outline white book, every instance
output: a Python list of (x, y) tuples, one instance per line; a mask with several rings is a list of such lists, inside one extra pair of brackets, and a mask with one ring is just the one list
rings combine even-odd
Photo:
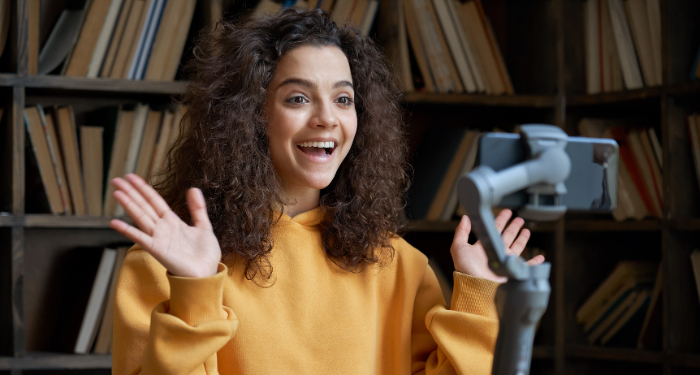
[(601, 92), (600, 49), (600, 40), (598, 12), (599, 8), (599, 0), (587, 0), (585, 4), (584, 18), (585, 36), (586, 67), (587, 94), (597, 94)]
[(78, 354), (87, 354), (94, 339), (102, 306), (109, 286), (109, 282), (116, 259), (117, 251), (114, 249), (105, 248), (102, 254), (102, 256), (92, 288), (75, 347), (74, 352)]
[(641, 73), (631, 33), (630, 26), (622, 0), (608, 0), (608, 2), (614, 36), (621, 64), (624, 82), (627, 89), (636, 89), (643, 88), (644, 84)]
[(139, 54), (138, 64), (133, 79), (139, 80), (143, 78), (144, 74), (151, 52), (158, 28), (159, 28), (161, 19), (163, 14), (165, 0), (156, 0), (156, 7), (151, 20), (143, 47)]
[[(143, 137), (149, 109), (148, 105), (140, 104), (136, 108), (134, 122), (125, 165), (124, 166), (124, 172), (122, 176), (135, 172), (138, 157), (140, 150)], [(124, 212), (123, 207), (119, 204), (118, 204), (114, 214), (116, 216), (123, 216)]]
[(109, 43), (113, 33), (117, 18), (122, 7), (123, 0), (112, 0), (103, 25), (97, 40), (90, 63), (89, 62), (87, 77), (96, 78), (98, 75), (106, 54)]
[(150, 23), (152, 20), (156, 5), (160, 0), (150, 0), (143, 26), (141, 29), (141, 33), (138, 39), (137, 44), (133, 58), (131, 62), (129, 62), (129, 70), (127, 76), (128, 79), (136, 79), (132, 77), (134, 77), (137, 69), (138, 61), (142, 52), (145, 41), (148, 31)]
[(444, 35), (462, 82), (467, 92), (472, 93), (477, 92), (477, 87), (464, 50), (463, 49), (457, 29), (449, 10), (447, 3), (453, 0), (432, 0), (434, 5), (438, 20), (442, 28)]

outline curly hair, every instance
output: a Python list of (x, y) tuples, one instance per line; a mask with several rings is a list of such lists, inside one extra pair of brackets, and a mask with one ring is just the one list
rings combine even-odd
[(351, 272), (362, 272), (368, 265), (392, 260), (394, 253), (390, 238), (403, 232), (404, 195), (409, 184), (406, 140), (399, 102), (401, 94), (392, 69), (376, 43), (353, 27), (339, 27), (320, 9), (304, 11), (289, 9), (276, 16), (257, 18), (250, 16), (234, 22), (221, 21), (215, 29), (200, 35), (193, 50), (193, 57), (186, 67), (190, 82), (181, 100), (186, 109), (178, 139), (170, 150), (164, 170), (156, 187), (175, 213), (186, 222), (192, 222), (186, 204), (186, 191), (193, 186), (200, 188), (205, 196), (208, 213), (225, 260), (231, 259), (244, 263), (246, 279), (252, 280), (258, 275), (270, 280), (273, 268), (267, 257), (272, 249), (271, 228), (279, 218), (278, 211), (283, 205), (280, 180), (271, 161), (266, 122), (266, 91), (281, 57), (299, 46), (333, 46), (341, 49), (349, 61), (354, 87), (358, 126), (353, 145), (329, 186), (321, 191), (320, 205), (324, 214), (320, 224), (325, 252), (334, 263)]

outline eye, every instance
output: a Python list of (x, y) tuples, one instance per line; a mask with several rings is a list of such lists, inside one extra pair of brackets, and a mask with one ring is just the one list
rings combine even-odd
[(350, 97), (340, 97), (338, 100), (339, 103), (349, 107), (350, 106), (354, 103), (354, 99)]
[(303, 96), (295, 96), (286, 100), (286, 102), (295, 105), (301, 105), (306, 103), (309, 101)]

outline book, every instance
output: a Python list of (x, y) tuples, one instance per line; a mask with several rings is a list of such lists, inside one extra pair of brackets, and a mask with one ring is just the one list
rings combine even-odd
[(118, 49), (122, 42), (128, 19), (131, 13), (131, 10), (134, 0), (123, 0), (119, 15), (114, 28), (112, 36), (109, 42), (109, 46), (100, 70), (99, 77), (110, 77), (117, 53)]
[(162, 124), (163, 112), (153, 110), (149, 110), (148, 113), (143, 136), (138, 156), (135, 173), (148, 182), (149, 177), (148, 174), (149, 174), (152, 161), (158, 133)]
[(166, 62), (163, 69), (160, 78), (154, 80), (169, 81), (173, 81), (176, 76), (187, 39), (188, 34), (192, 21), (195, 10), (196, 0), (187, 0), (184, 11), (180, 13), (180, 17), (177, 23), (177, 32), (169, 54), (166, 58)]
[(466, 128), (441, 126), (430, 129), (424, 138), (415, 157), (414, 168), (414, 178), (408, 196), (408, 204), (406, 208), (407, 217), (412, 220), (420, 220), (425, 219), (429, 212), (432, 203), (436, 196), (444, 177), (447, 172), (467, 130)]
[(87, 354), (94, 340), (100, 311), (104, 301), (109, 284), (109, 280), (116, 260), (117, 251), (106, 247), (103, 251), (102, 256), (84, 315), (74, 350), (75, 354)]
[(109, 283), (109, 287), (104, 304), (104, 313), (100, 320), (100, 324), (95, 343), (93, 352), (96, 354), (107, 354), (110, 352), (113, 335), (114, 309), (114, 302), (116, 291), (116, 287), (120, 271), (127, 252), (129, 248), (124, 246), (117, 249), (117, 253)]
[(657, 70), (654, 63), (656, 63), (652, 45), (651, 28), (646, 0), (625, 0), (625, 5), (632, 34), (645, 84), (648, 87), (661, 85), (661, 81), (658, 79)]
[(410, 43), (425, 86), (425, 92), (432, 93), (438, 92), (437, 80), (428, 62), (428, 57), (426, 44), (418, 28), (418, 23), (412, 3), (412, 0), (403, 0), (406, 25), (408, 33), (408, 39)]
[(499, 65), (493, 52), (490, 39), (487, 30), (488, 26), (483, 22), (476, 1), (469, 1), (459, 6), (459, 14), (461, 17), (467, 33), (471, 37), (476, 55), (479, 60), (480, 66), (483, 70), (486, 84), (486, 93), (497, 95), (507, 93), (506, 83), (502, 79), (499, 69)]
[(467, 155), (462, 163), (460, 171), (454, 182), (447, 201), (440, 216), (440, 221), (450, 221), (459, 205), (457, 189), (459, 178), (469, 172), (474, 168), (478, 153), (478, 147), (480, 138), (483, 133), (476, 132), (471, 141)]
[(28, 74), (37, 74), (38, 70), (38, 66), (40, 29), (40, 0), (26, 0), (28, 3), (28, 19), (27, 42)]
[(663, 176), (661, 172), (661, 168), (657, 160), (656, 154), (649, 135), (649, 129), (641, 129), (638, 134), (646, 159), (647, 163), (651, 170), (654, 183), (655, 183), (656, 193), (662, 206), (663, 206)]
[(87, 215), (84, 189), (83, 176), (80, 165), (77, 135), (77, 131), (72, 107), (68, 106), (55, 109), (61, 146), (63, 153), (69, 188), (73, 204), (73, 208), (75, 215)]
[(152, 185), (158, 182), (160, 178), (159, 174), (161, 173), (166, 156), (171, 144), (170, 142), (171, 134), (174, 126), (173, 122), (174, 120), (174, 113), (167, 109), (164, 113), (162, 124), (160, 128), (155, 147), (153, 159), (148, 176)]
[(140, 15), (133, 41), (130, 47), (125, 63), (124, 70), (122, 74), (122, 78), (127, 79), (132, 79), (134, 72), (135, 66), (138, 62), (139, 55), (144, 44), (149, 25), (152, 19), (156, 5), (162, 0), (146, 0), (146, 1)]
[(366, 10), (360, 25), (361, 32), (366, 35), (368, 35), (374, 22), (379, 6), (379, 0), (369, 0), (367, 5)]
[(377, 35), (378, 41), (388, 59), (398, 72), (398, 77), (400, 81), (399, 85), (402, 90), (407, 93), (415, 91), (413, 84), (413, 78), (411, 70), (408, 45), (407, 29), (404, 6), (404, 0), (397, 0), (390, 2), (381, 2), (379, 10), (377, 14)]
[(467, 32), (466, 28), (459, 14), (458, 8), (460, 3), (456, 0), (447, 0), (446, 3), (448, 7), (450, 16), (451, 16), (455, 25), (459, 39), (469, 64), (478, 92), (486, 92), (487, 90), (483, 70), (477, 57), (474, 48), (472, 38)]
[(68, 76), (77, 77), (86, 76), (88, 72), (88, 68), (101, 30), (107, 16), (110, 6), (111, 0), (91, 0), (77, 41), (72, 52), (71, 56), (68, 60), (64, 75)]
[(646, 5), (649, 23), (650, 31), (652, 53), (654, 64), (656, 80), (659, 84), (663, 84), (663, 71), (662, 48), (662, 24), (661, 17), (662, 13), (660, 0), (646, 0)]
[(624, 163), (625, 167), (629, 174), (633, 183), (640, 195), (644, 203), (646, 210), (655, 217), (661, 217), (661, 212), (656, 210), (661, 206), (657, 206), (654, 202), (651, 194), (652, 192), (647, 189), (647, 184), (644, 178), (636, 157), (629, 140), (627, 130), (620, 126), (614, 126), (610, 128), (610, 130), (613, 137), (618, 143), (620, 152), (621, 164)]
[(611, 314), (618, 305), (630, 294), (636, 290), (650, 288), (654, 281), (654, 278), (648, 275), (644, 275), (640, 276), (633, 276), (627, 277), (621, 282), (622, 286), (612, 295), (605, 300), (604, 304), (599, 307), (595, 312), (582, 322), (584, 325), (584, 331), (590, 333)]
[(700, 250), (695, 249), (690, 255), (692, 270), (693, 268), (693, 273), (696, 285), (696, 291), (698, 294), (699, 299), (700, 297)]
[(663, 167), (663, 154), (661, 145), (654, 129), (650, 127), (647, 131), (650, 141), (653, 147), (655, 157), (659, 167), (662, 171)]
[(143, 29), (135, 54), (130, 67), (128, 78), (134, 80), (139, 80), (143, 78), (144, 71), (151, 52), (156, 32), (160, 24), (161, 18), (163, 13), (165, 0), (153, 0), (152, 4), (152, 8), (147, 16), (147, 22)]
[(63, 10), (52, 30), (39, 55), (38, 62), (38, 74), (47, 74), (53, 71), (61, 65), (70, 54), (77, 39), (80, 32), (81, 21), (85, 12), (85, 8), (78, 8), (76, 9), (68, 8)]
[(643, 322), (644, 312), (649, 304), (650, 298), (650, 290), (642, 290), (635, 300), (619, 319), (611, 326), (601, 338), (601, 344), (608, 344), (616, 336), (622, 336), (621, 330), (626, 326), (633, 326), (633, 333), (639, 332), (639, 327)]
[(440, 219), (442, 212), (452, 190), (452, 188), (456, 182), (463, 163), (470, 149), (475, 133), (476, 132), (470, 131), (465, 132), (444, 176), (442, 177), (442, 181), (429, 209), (425, 220), (432, 221)]
[(108, 172), (107, 186), (104, 198), (104, 205), (103, 214), (106, 216), (114, 216), (116, 211), (117, 202), (113, 195), (116, 189), (111, 182), (115, 177), (123, 177), (125, 163), (132, 131), (134, 123), (135, 111), (125, 109), (119, 111), (115, 132)]
[(657, 217), (662, 217), (663, 209), (663, 201), (660, 189), (660, 184), (655, 180), (655, 176), (648, 157), (644, 151), (639, 131), (633, 129), (628, 132), (628, 141), (638, 167), (641, 173), (647, 191), (650, 197)]
[(58, 140), (53, 113), (50, 111), (46, 113), (41, 105), (36, 105), (38, 111), (43, 123), (52, 160), (57, 179), (59, 189), (63, 202), (65, 212), (68, 216), (73, 214), (73, 204), (69, 189), (67, 177), (64, 166), (64, 163)]
[(92, 56), (91, 56), (86, 76), (91, 78), (95, 78), (98, 76), (106, 56), (110, 41), (114, 33), (117, 22), (117, 18), (122, 8), (124, 0), (111, 0), (110, 4), (99, 34), (96, 41)]
[(460, 38), (458, 34), (457, 26), (454, 21), (450, 13), (450, 9), (448, 5), (452, 0), (432, 0), (437, 17), (453, 59), (460, 78), (466, 92), (472, 93), (477, 91), (477, 87)]
[(160, 25), (156, 35), (143, 79), (150, 80), (159, 80), (162, 73), (162, 69), (166, 64), (166, 58), (168, 58), (170, 50), (175, 42), (177, 32), (178, 22), (187, 5), (186, 1), (169, 0), (165, 5)]
[(656, 350), (661, 348), (662, 330), (662, 321), (663, 307), (661, 301), (661, 296), (664, 282), (662, 262), (660, 263), (653, 289), (651, 293), (651, 297), (650, 302), (645, 314), (645, 317), (640, 330), (637, 342), (637, 347), (641, 349)]
[(615, 38), (618, 54), (621, 64), (624, 82), (627, 89), (638, 89), (644, 87), (644, 84), (640, 70), (635, 48), (632, 38), (630, 27), (622, 0), (607, 0), (611, 19), (613, 34)]
[(43, 126), (37, 107), (30, 107), (25, 109), (24, 114), (25, 124), (37, 162), (41, 178), (48, 201), (50, 205), (51, 213), (56, 214), (63, 214), (65, 211), (62, 197), (59, 189), (56, 175)]
[(483, 25), (485, 26), (486, 35), (488, 39), (491, 52), (495, 59), (498, 69), (499, 77), (505, 88), (505, 94), (514, 94), (514, 90), (502, 55), (501, 54), (496, 37), (491, 24), (485, 13), (481, 0), (473, 0), (475, 3)]
[(612, 22), (608, 0), (601, 0), (599, 4), (600, 33), (601, 77), (601, 91), (606, 92), (619, 91), (625, 89), (621, 62), (618, 47), (616, 43)]
[(140, 28), (142, 19), (142, 15), (145, 17), (146, 0), (134, 0), (129, 10), (124, 29), (115, 53), (114, 60), (111, 64), (111, 68), (109, 71), (109, 77), (114, 78), (127, 78), (128, 74), (128, 64), (133, 56), (131, 53), (133, 44), (135, 50), (135, 45), (138, 41), (137, 39), (140, 35)]
[(11, 4), (10, 0), (0, 0), (0, 56), (2, 55), (5, 49), (7, 42), (9, 31), (10, 24), (11, 20), (10, 18), (11, 12)]
[(103, 205), (102, 201), (103, 193), (103, 128), (95, 126), (80, 126), (81, 135), (80, 141), (82, 160), (82, 167), (84, 176), (87, 210), (88, 214), (94, 216), (101, 216)]
[(629, 277), (634, 277), (653, 276), (657, 270), (658, 264), (653, 262), (639, 261), (623, 261), (617, 264), (613, 271), (599, 286), (595, 291), (576, 312), (576, 318), (578, 323), (582, 323), (588, 321), (596, 309), (603, 305), (623, 284), (624, 280)]
[(625, 313), (636, 300), (640, 293), (640, 291), (633, 291), (622, 300), (606, 318), (587, 335), (587, 340), (589, 344), (595, 344), (603, 335), (623, 313)]
[[(146, 125), (149, 110), (148, 105), (138, 104), (135, 109), (133, 121), (133, 125), (128, 143), (128, 147), (126, 153), (126, 158), (121, 176), (136, 172), (138, 157), (140, 151)], [(117, 205), (114, 215), (117, 216), (124, 216), (124, 211), (122, 205)]]
[(585, 8), (583, 13), (584, 19), (585, 56), (586, 80), (587, 94), (596, 94), (601, 92), (601, 53), (601, 40), (599, 18), (599, 0), (587, 0), (585, 3)]

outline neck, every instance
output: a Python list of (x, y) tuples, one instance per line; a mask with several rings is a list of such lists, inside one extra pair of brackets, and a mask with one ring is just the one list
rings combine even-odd
[(290, 204), (284, 205), (284, 213), (292, 217), (304, 212), (311, 210), (319, 206), (320, 198), (320, 191), (321, 190), (307, 187), (303, 187), (283, 186), (283, 199)]

